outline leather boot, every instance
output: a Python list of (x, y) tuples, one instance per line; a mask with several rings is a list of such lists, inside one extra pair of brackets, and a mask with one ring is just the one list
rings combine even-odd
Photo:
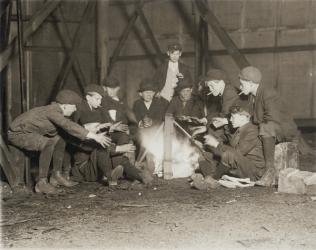
[(71, 180), (71, 178), (69, 174), (69, 171), (63, 171), (63, 172), (62, 176), (71, 183), (72, 183), (72, 186), (78, 185), (80, 183), (78, 182)]
[(35, 188), (36, 193), (54, 194), (60, 193), (58, 192), (60, 191), (49, 183), (48, 182), (46, 178), (43, 178), (39, 180), (36, 185)]
[(68, 180), (64, 177), (62, 176), (60, 171), (55, 171), (57, 172), (54, 172), (52, 176), (50, 178), (50, 184), (54, 186), (58, 186), (59, 185), (63, 186), (70, 187), (74, 186), (78, 184), (79, 183)]
[(275, 142), (275, 137), (264, 137), (262, 138), (263, 146), (263, 150), (265, 161), (266, 171), (259, 181), (258, 180), (255, 184), (259, 186), (264, 186), (268, 187), (276, 185), (276, 171), (274, 165)]

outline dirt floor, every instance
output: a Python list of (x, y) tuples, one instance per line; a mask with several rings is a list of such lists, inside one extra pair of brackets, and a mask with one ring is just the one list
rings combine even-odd
[[(62, 194), (55, 196), (34, 195), (28, 199), (11, 196), (2, 198), (2, 216), (1, 220), (3, 248), (35, 248), (39, 249), (54, 248), (61, 249), (66, 248), (101, 249), (316, 249), (316, 201), (312, 201), (311, 196), (305, 195), (281, 194), (274, 188), (255, 187), (240, 189), (228, 189), (223, 187), (210, 191), (199, 191), (190, 188), (186, 179), (176, 179), (168, 181), (159, 179), (152, 188), (136, 187), (132, 190), (118, 190), (112, 191), (100, 184), (94, 183), (84, 183), (72, 188), (67, 188)], [(316, 156), (301, 157), (301, 169), (308, 170), (316, 172)], [(316, 141), (314, 136), (309, 138), (310, 144)]]

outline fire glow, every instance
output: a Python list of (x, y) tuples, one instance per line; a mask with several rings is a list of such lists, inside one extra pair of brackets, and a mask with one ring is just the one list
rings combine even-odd
[[(172, 139), (172, 162), (173, 178), (187, 177), (193, 175), (194, 171), (198, 166), (199, 153), (195, 147), (191, 145), (190, 141), (187, 139), (179, 139), (174, 135)], [(148, 152), (152, 155), (154, 159), (155, 169), (154, 173), (162, 176), (163, 169), (162, 165), (164, 157), (164, 145), (163, 132), (157, 134), (156, 130), (152, 129), (143, 131), (142, 136), (142, 143)]]

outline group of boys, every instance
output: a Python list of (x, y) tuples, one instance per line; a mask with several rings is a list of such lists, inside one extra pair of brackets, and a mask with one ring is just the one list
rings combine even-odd
[[(197, 138), (199, 134), (204, 134), (203, 145), (196, 141), (196, 145), (200, 145), (206, 153), (200, 156), (200, 169), (206, 186), (226, 173), (239, 177), (248, 177), (263, 186), (275, 185), (274, 150), (276, 142), (298, 140), (299, 134), (296, 126), (292, 119), (282, 111), (277, 93), (263, 84), (261, 73), (257, 68), (250, 66), (241, 70), (239, 75), (240, 83), (240, 92), (230, 84), (223, 70), (211, 69), (202, 79), (196, 89), (208, 89), (207, 96), (220, 97), (220, 110), (218, 114), (208, 113), (198, 93), (193, 93), (193, 83), (188, 67), (179, 61), (182, 51), (180, 44), (173, 44), (168, 47), (167, 55), (169, 59), (158, 68), (153, 78), (141, 81), (138, 92), (141, 99), (136, 100), (131, 111), (119, 98), (120, 84), (115, 78), (106, 78), (101, 85), (91, 84), (86, 86), (83, 99), (72, 90), (61, 90), (56, 97), (56, 102), (46, 106), (35, 108), (17, 117), (12, 123), (8, 132), (8, 139), (11, 144), (23, 150), (39, 152), (39, 175), (34, 191), (41, 193), (58, 193), (58, 185), (70, 187), (82, 181), (101, 181), (110, 186), (118, 186), (118, 179), (123, 177), (147, 184), (153, 180), (151, 171), (136, 167), (131, 153), (136, 151), (135, 145), (143, 146), (138, 134), (151, 129), (155, 130), (163, 123), (166, 113), (171, 114), (181, 123), (193, 138)], [(49, 179), (49, 168), (52, 161), (53, 169)], [(246, 100), (242, 100), (241, 94), (251, 96)], [(70, 178), (70, 169), (68, 165), (72, 165)]]

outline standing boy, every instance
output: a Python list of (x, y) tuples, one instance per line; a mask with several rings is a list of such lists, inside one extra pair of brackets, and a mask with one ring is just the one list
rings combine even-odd
[(190, 71), (188, 66), (180, 62), (179, 60), (182, 54), (182, 48), (179, 43), (169, 44), (167, 54), (169, 58), (167, 62), (166, 60), (156, 71), (154, 75), (153, 82), (157, 83), (157, 97), (162, 97), (166, 99), (166, 100), (170, 102), (174, 94), (174, 90), (178, 83), (179, 79), (186, 78), (190, 82), (192, 82)]

